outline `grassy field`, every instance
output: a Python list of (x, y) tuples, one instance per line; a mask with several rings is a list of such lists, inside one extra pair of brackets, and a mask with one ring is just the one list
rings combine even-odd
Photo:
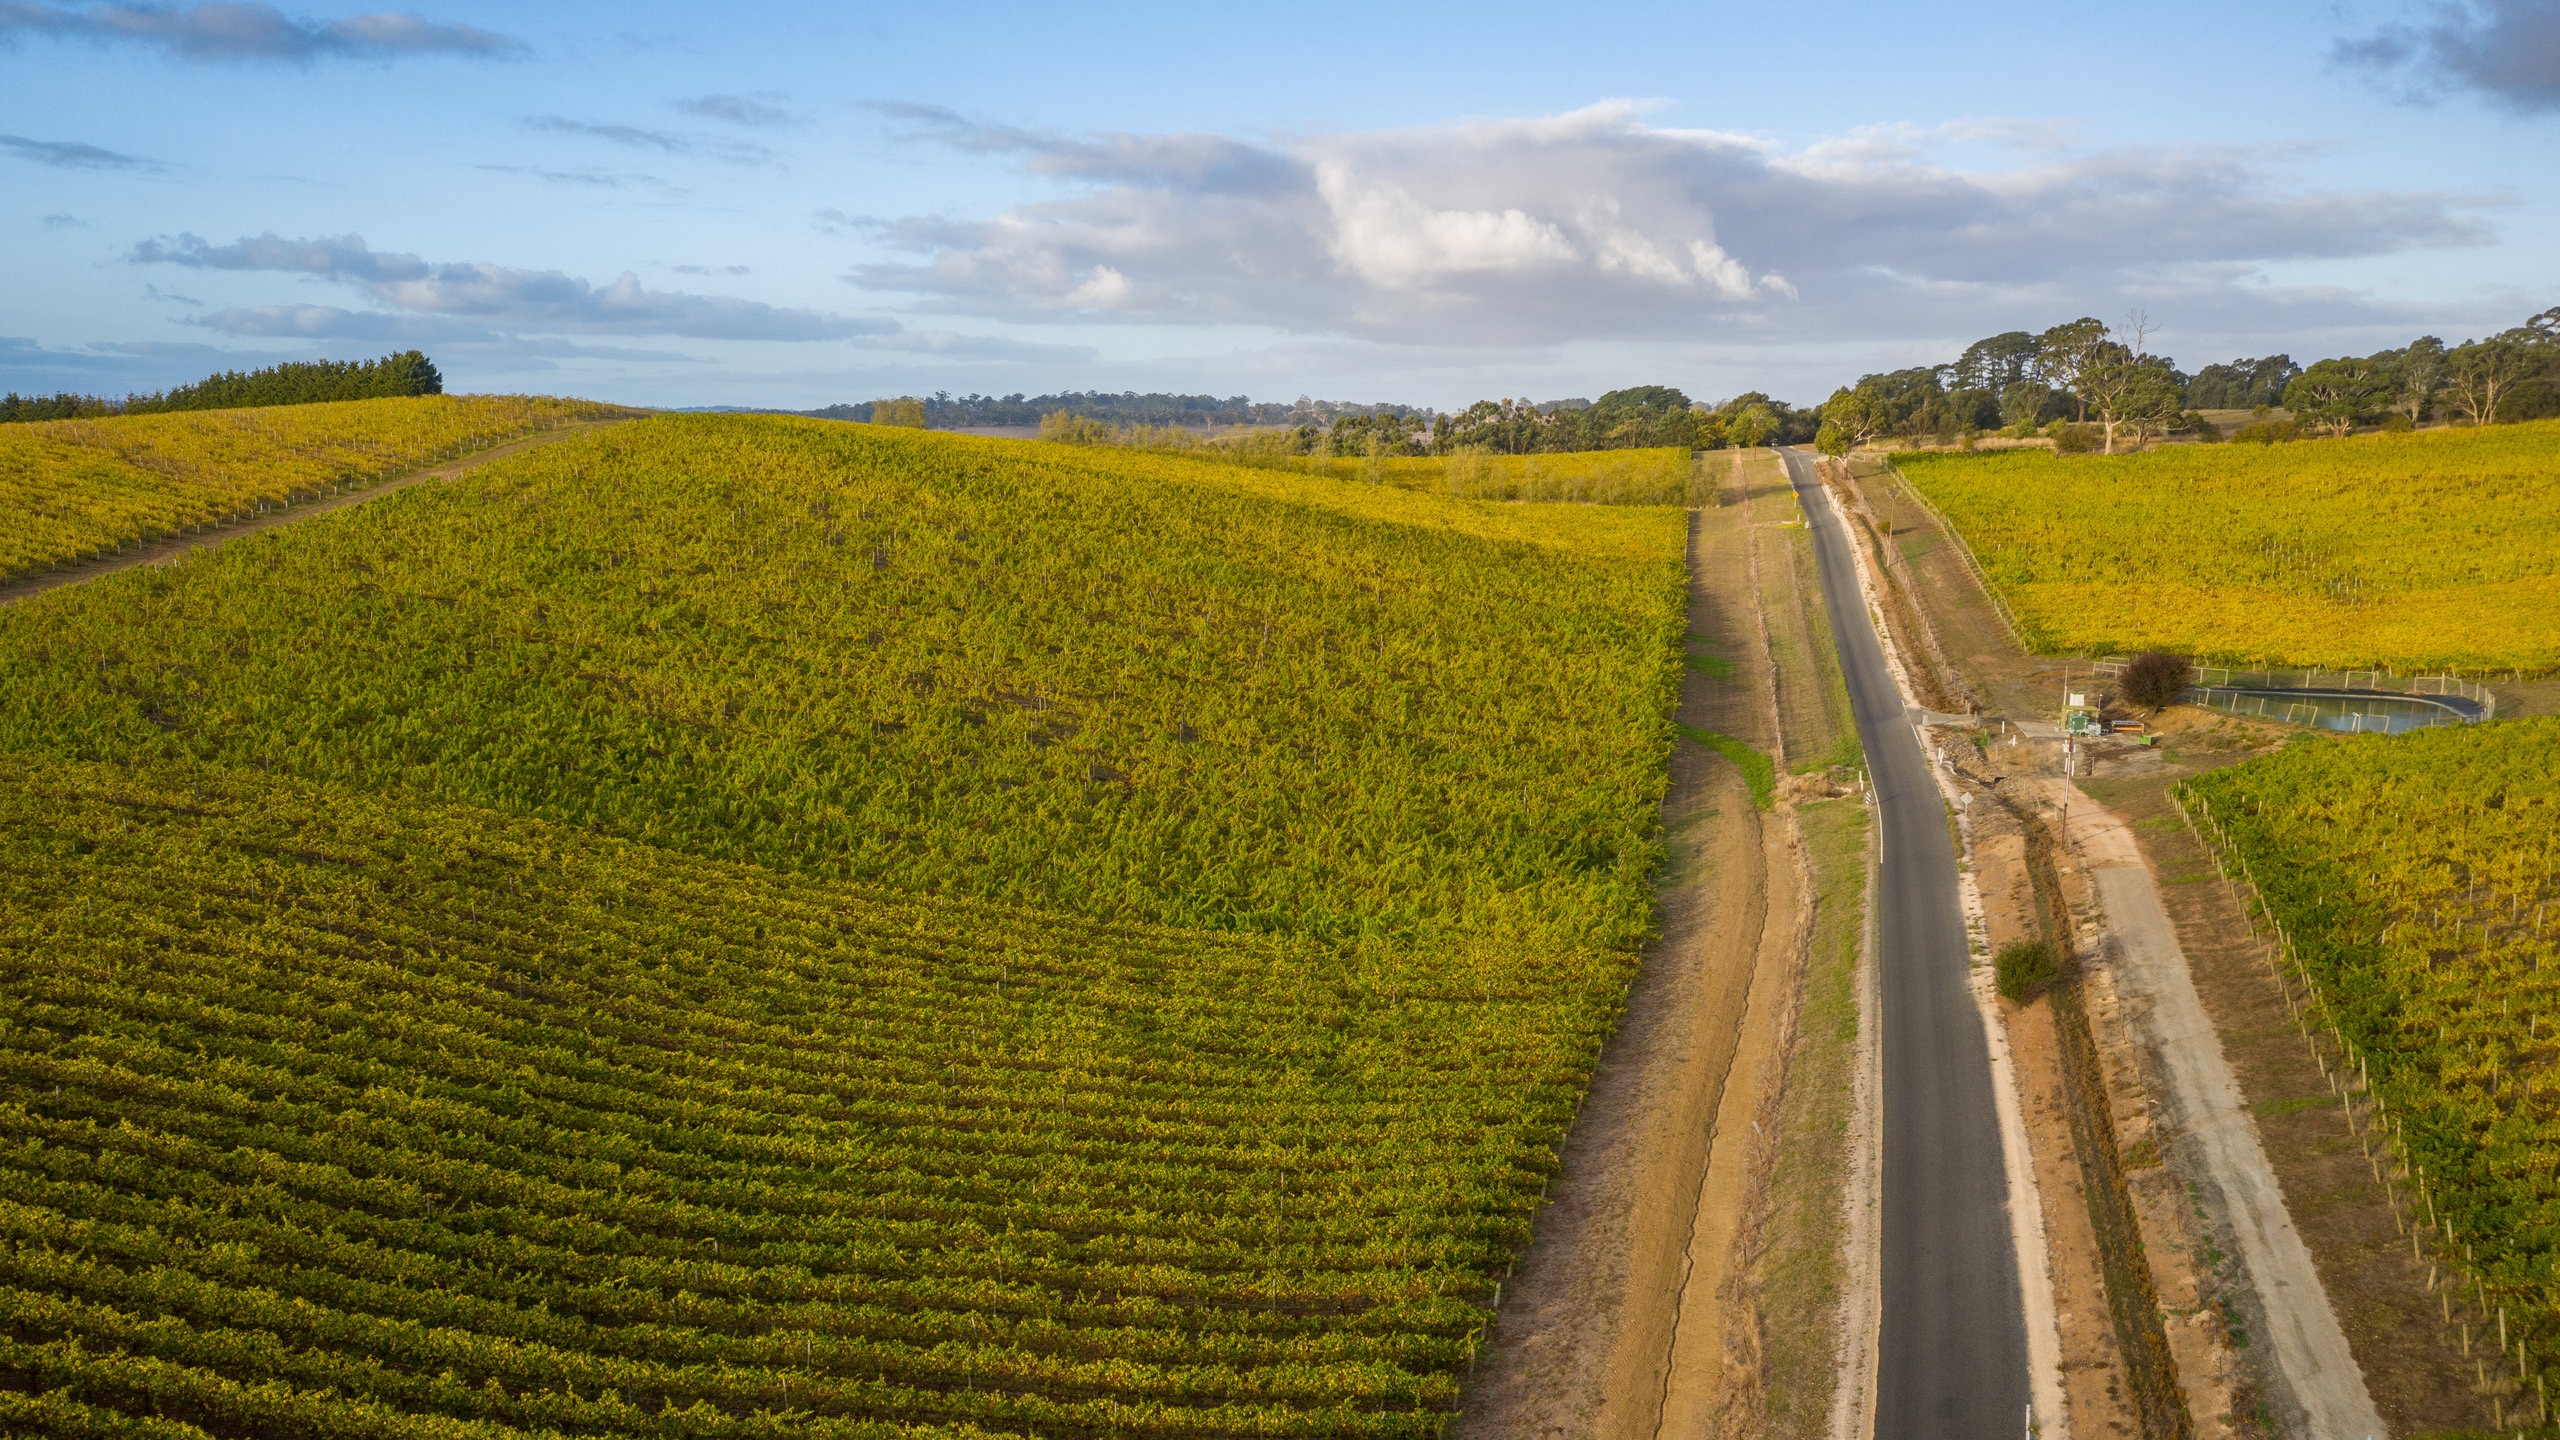
[(1175, 457), (766, 418), (662, 417), (571, 440), (195, 557), (42, 595), (0, 614), (0, 1096), (8, 1111), (3, 1429), (167, 1434), (1431, 1435), (1442, 1426), (1645, 936), (1685, 622), (1677, 510), (1503, 505)]
[(2550, 671), (2560, 664), (2560, 421), (2268, 446), (2184, 446), (2125, 456), (2061, 456), (2041, 451), (1897, 456), (1902, 472), (1955, 523), (2020, 619), (2030, 645), (2045, 652), (2116, 653), (2164, 647), (2223, 662), (2431, 672), (2440, 669)]
[(2349, 1078), (2368, 1073), (2389, 1141), (2426, 1184), (2410, 1203), (2427, 1225), (2428, 1258), (2454, 1271), (2483, 1312), (2507, 1311), (2510, 1361), (2521, 1343), (2527, 1374), (2560, 1381), (2560, 1176), (2560, 1120), (2551, 1075), (2560, 1053), (2560, 878), (2560, 720), (2538, 719), (2347, 740), (2297, 742), (2274, 755), (2183, 782), (2185, 801), (2261, 889), (2272, 917), (2290, 936), (2312, 1001), (2313, 1030), (2333, 1024), (2350, 1048)]
[(198, 530), (254, 512), (397, 474), (539, 430), (620, 411), (583, 402), (511, 396), (424, 396), (420, 397), (14, 424), (0, 430), (0, 582), (45, 570), (141, 541)]

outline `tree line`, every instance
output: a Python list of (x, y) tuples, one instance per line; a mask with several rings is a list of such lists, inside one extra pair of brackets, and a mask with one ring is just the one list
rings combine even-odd
[(1391, 457), (1472, 453), (1512, 455), (1662, 447), (1703, 449), (1806, 441), (1816, 434), (1817, 416), (1755, 391), (1714, 404), (1695, 403), (1673, 386), (1644, 385), (1607, 392), (1596, 401), (1578, 398), (1538, 402), (1525, 399), (1483, 400), (1455, 413), (1398, 404), (1319, 401), (1303, 396), (1289, 403), (1198, 395), (1072, 392), (1038, 397), (908, 396), (796, 413), (894, 426), (937, 428), (1023, 423), (1040, 425), (1043, 437), (1085, 443), (1170, 443), (1170, 430), (1241, 426), (1263, 427), (1256, 452), (1319, 457)]
[[(2268, 441), (2291, 438), (2305, 429), (2343, 436), (2361, 426), (2410, 429), (2431, 419), (2479, 425), (2560, 415), (2560, 306), (2502, 332), (2453, 347), (2432, 335), (2364, 357), (2338, 357), (2300, 367), (2284, 354), (2209, 365), (2191, 376), (2146, 346), (2154, 326), (2138, 311), (2118, 328), (2088, 316), (2035, 333), (2017, 330), (1977, 341), (1951, 363), (1868, 375), (1836, 391), (1819, 409), (1818, 447), (1835, 454), (1882, 438), (1910, 443), (1953, 441), (1992, 431), (2015, 439), (2045, 433), (2061, 448), (2114, 450), (2121, 437), (2137, 442), (2182, 431), (2207, 440), (2223, 438), (2203, 410), (2253, 410), (2257, 418), (2232, 438)], [(2288, 419), (2268, 418), (2278, 406), (2291, 413)]]
[(415, 349), (365, 361), (288, 362), (252, 371), (223, 371), (195, 383), (156, 393), (131, 393), (119, 400), (69, 392), (27, 397), (11, 392), (0, 398), (0, 423), (98, 417), (199, 410), (244, 408), (437, 394), (444, 392), (441, 374), (427, 356)]
[(1246, 396), (1219, 397), (1205, 394), (1068, 392), (1029, 397), (1021, 393), (998, 397), (976, 394), (955, 397), (945, 390), (926, 396), (907, 396), (793, 412), (818, 418), (941, 429), (1035, 426), (1057, 413), (1112, 426), (1166, 426), (1207, 427), (1329, 424), (1340, 417), (1382, 415), (1430, 417), (1429, 409), (1392, 404), (1316, 400), (1303, 395), (1293, 402), (1256, 402)]

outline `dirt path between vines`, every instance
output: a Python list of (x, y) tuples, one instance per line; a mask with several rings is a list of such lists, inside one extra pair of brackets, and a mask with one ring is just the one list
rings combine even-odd
[(578, 422), (517, 439), (428, 468), (401, 474), (365, 487), (244, 519), (188, 535), (144, 542), (133, 549), (0, 584), (0, 605), (12, 604), (39, 593), (92, 580), (140, 565), (172, 563), (198, 550), (214, 548), (261, 531), (368, 501), (426, 480), (454, 478), (474, 468), (538, 447), (642, 418), (627, 416)]
[[(1738, 767), (1713, 750), (1685, 739), (1674, 754), (1664, 820), (1671, 853), (1658, 889), (1658, 930), (1562, 1155), (1562, 1168), (1520, 1270), (1510, 1281), (1452, 1433), (1461, 1440), (1655, 1440), (1709, 1419), (1720, 1401), (1725, 1346), (1717, 1295), (1743, 1198), (1721, 1183), (1747, 1145), (1750, 1106), (1727, 1103), (1728, 1080), (1748, 1091), (1753, 1058), (1746, 1018), (1771, 1006), (1765, 974), (1785, 967), (1763, 962), (1763, 932), (1793, 939), (1794, 877), (1780, 818), (1756, 810)], [(1756, 617), (1748, 555), (1750, 508), (1729, 491), (1726, 505), (1692, 512), (1689, 561), (1691, 653), (1725, 662), (1692, 669), (1679, 705), (1679, 722), (1770, 749), (1775, 737), (1769, 664)]]

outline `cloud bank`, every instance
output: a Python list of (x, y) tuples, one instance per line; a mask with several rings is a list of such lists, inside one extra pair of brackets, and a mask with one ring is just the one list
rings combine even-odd
[(599, 140), (623, 147), (667, 155), (704, 155), (733, 164), (758, 164), (772, 159), (772, 152), (763, 146), (737, 140), (687, 135), (617, 122), (586, 121), (557, 115), (530, 116), (521, 123), (532, 130)]
[(55, 168), (76, 169), (158, 169), (154, 161), (79, 142), (39, 140), (16, 135), (0, 134), (0, 149), (20, 158)]
[(683, 113), (748, 128), (771, 128), (799, 124), (803, 117), (772, 102), (783, 97), (771, 95), (749, 96), (712, 94), (677, 100), (673, 106)]
[(520, 54), (523, 46), (511, 39), (473, 26), (432, 22), (412, 13), (385, 11), (326, 21), (295, 19), (264, 3), (214, 3), (191, 6), (111, 5), (75, 6), (0, 0), (0, 39), (24, 34), (156, 47), (181, 59), (202, 62), (273, 61), (304, 64), (331, 58), (388, 59), (437, 54), (487, 58)]
[(891, 333), (899, 328), (890, 322), (734, 298), (646, 289), (631, 272), (602, 287), (557, 270), (533, 270), (481, 262), (433, 263), (413, 254), (372, 251), (360, 235), (293, 240), (270, 233), (215, 246), (194, 235), (141, 242), (128, 257), (136, 264), (167, 264), (202, 270), (286, 273), (350, 285), (381, 308), (367, 312), (326, 305), (296, 304), (227, 308), (191, 322), (240, 336), (379, 337), (396, 318), (430, 317), (466, 321), (495, 332), (553, 335), (661, 335), (720, 340), (821, 341)]
[[(2287, 186), (2268, 155), (2238, 147), (2071, 149), (2047, 128), (2015, 122), (1873, 129), (1792, 151), (1751, 136), (1653, 126), (1636, 105), (1607, 103), (1560, 115), (1254, 142), (1207, 134), (1069, 136), (980, 123), (935, 106), (875, 106), (917, 140), (1007, 161), (1063, 191), (986, 219), (830, 217), (907, 255), (854, 268), (845, 278), (864, 289), (907, 294), (922, 309), (1020, 319), (1252, 324), (1395, 343), (1546, 345), (1619, 338), (1670, 340), (1719, 333), (1823, 342), (1959, 332), (2002, 305), (2086, 308), (2093, 291), (2241, 298), (2271, 264), (2486, 242), (2477, 197), (2389, 191), (2303, 191)], [(1966, 168), (1940, 157), (1953, 148), (1988, 144), (2010, 157), (2006, 166)]]
[(2521, 113), (2560, 113), (2560, 5), (2550, 0), (2476, 0), (2433, 5), (2425, 23), (2389, 25), (2366, 37), (2339, 41), (2332, 54), (2339, 62), (2411, 81), (2420, 95), (2456, 90), (2472, 90)]

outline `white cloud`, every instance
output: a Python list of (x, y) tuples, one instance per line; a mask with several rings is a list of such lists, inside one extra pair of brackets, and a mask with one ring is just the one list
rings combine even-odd
[[(824, 211), (829, 228), (870, 238), (911, 258), (860, 264), (846, 278), (864, 289), (910, 295), (921, 309), (1047, 321), (1108, 309), (1116, 318), (1198, 326), (1242, 324), (1395, 343), (1549, 345), (1607, 337), (1673, 339), (1728, 330), (1801, 341), (1943, 333), (1951, 310), (1979, 315), (2038, 304), (2077, 315), (2132, 288), (2232, 295), (2262, 283), (2269, 265), (2484, 242), (2481, 198), (2422, 192), (2303, 190), (2288, 183), (2276, 155), (2238, 147), (2080, 148), (2063, 127), (2009, 119), (1867, 129), (1792, 150), (1750, 136), (1653, 126), (1638, 106), (1613, 102), (1558, 115), (1254, 142), (1202, 134), (1066, 136), (977, 123), (933, 106), (879, 106), (915, 139), (1011, 160), (1062, 190), (979, 221), (920, 216), (876, 222)], [(1944, 152), (1997, 147), (2008, 163), (1957, 165)]]
[(1118, 270), (1106, 265), (1096, 265), (1088, 279), (1061, 297), (1061, 304), (1067, 308), (1114, 309), (1128, 305), (1134, 296), (1127, 278)]
[(482, 262), (432, 263), (412, 254), (372, 251), (360, 235), (291, 240), (271, 233), (216, 247), (193, 235), (143, 242), (129, 256), (137, 264), (165, 263), (199, 269), (303, 274), (356, 287), (384, 309), (375, 313), (312, 305), (282, 305), (225, 309), (198, 322), (231, 333), (265, 335), (343, 335), (363, 333), (382, 314), (460, 318), (506, 333), (668, 335), (702, 339), (802, 341), (833, 340), (895, 332), (895, 323), (722, 296), (649, 290), (629, 271), (602, 287), (559, 271), (523, 269)]

